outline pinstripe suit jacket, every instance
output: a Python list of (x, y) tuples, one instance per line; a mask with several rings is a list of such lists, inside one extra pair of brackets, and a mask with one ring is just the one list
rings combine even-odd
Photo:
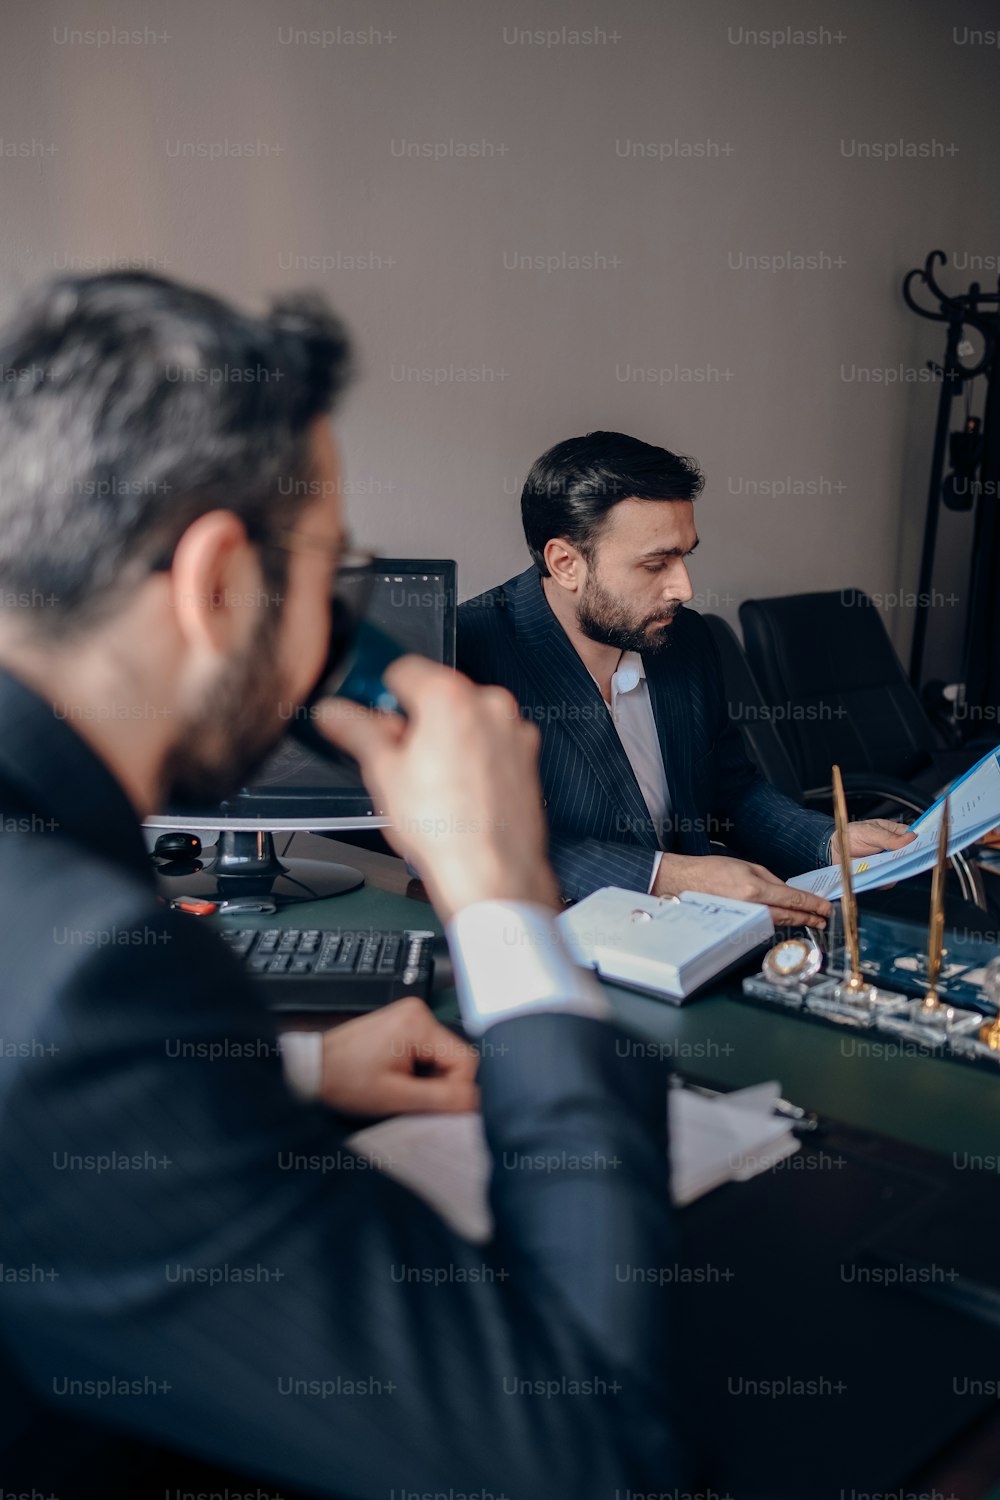
[[(542, 733), (541, 776), (550, 827), (550, 856), (565, 898), (578, 899), (604, 885), (648, 890), (659, 842), (638, 784), (601, 693), (550, 608), (536, 570), (532, 567), (504, 584), (461, 605), (458, 612), (458, 666), (475, 681), (504, 685), (517, 697), (523, 716), (537, 723)], [(752, 766), (728, 714), (718, 651), (698, 614), (682, 608), (671, 627), (671, 644), (664, 652), (643, 658), (671, 798), (670, 847), (681, 854), (708, 854), (711, 841), (724, 843), (737, 854), (767, 866), (782, 879), (825, 863), (833, 820), (802, 808), (765, 782)]]
[[(422, 1202), (381, 1172), (363, 1170), (344, 1143), (350, 1124), (317, 1104), (303, 1104), (286, 1089), (270, 1016), (224, 945), (200, 923), (158, 902), (139, 826), (118, 784), (81, 739), (27, 688), (0, 672), (0, 1489), (79, 1500), (163, 1500), (166, 1473), (148, 1445), (221, 1465), (232, 1493), (269, 1481), (268, 1493), (385, 1498), (394, 1492), (489, 1492), (517, 1500), (605, 1500), (616, 1492), (689, 1489), (667, 1417), (673, 1324), (670, 1290), (616, 1277), (616, 1267), (661, 1265), (675, 1259), (664, 1135), (664, 1070), (613, 1026), (566, 1014), (523, 1016), (497, 1024), (485, 1040), (480, 1075), (484, 1121), (494, 1161), (491, 1192), (498, 1237), (486, 1248), (461, 1240)], [(181, 1465), (177, 1490), (224, 1490), (224, 1481), (194, 1483)]]

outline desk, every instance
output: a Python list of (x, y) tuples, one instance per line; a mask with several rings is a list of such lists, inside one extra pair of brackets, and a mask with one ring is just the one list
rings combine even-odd
[[(779, 1081), (786, 1099), (857, 1128), (877, 1132), (965, 1163), (968, 1156), (1000, 1156), (1000, 1077), (959, 1064), (922, 1056), (887, 1037), (877, 1040), (742, 1003), (737, 979), (681, 1008), (612, 986), (605, 986), (615, 1013), (630, 1030), (659, 1042), (680, 1073), (732, 1088), (773, 1078)], [(308, 835), (296, 835), (295, 849), (300, 854), (355, 864), (366, 873), (366, 886), (348, 895), (295, 907), (293, 913), (253, 919), (263, 925), (327, 926), (335, 922), (350, 926), (441, 928), (418, 883), (409, 878), (401, 861)], [(448, 1020), (457, 1014), (452, 991), (435, 997), (435, 1010)]]
[[(943, 1172), (954, 1172), (969, 1156), (1000, 1154), (1000, 1080), (990, 1074), (890, 1047), (886, 1050), (860, 1047), (865, 1038), (741, 1003), (737, 983), (732, 982), (682, 1008), (613, 987), (606, 987), (614, 1012), (631, 1031), (656, 1041), (678, 1070), (705, 1081), (734, 1087), (776, 1077), (788, 1098), (850, 1128), (875, 1133), (936, 1154)], [(399, 861), (348, 846), (299, 835), (296, 852), (353, 863), (365, 871), (365, 887), (330, 901), (304, 904), (274, 916), (252, 919), (262, 925), (332, 925), (442, 929), (419, 887)], [(956, 1500), (1000, 1500), (1000, 1489), (988, 1490), (1000, 1471), (1000, 1416), (994, 1412), (976, 1422), (905, 1484), (910, 1492), (954, 1496)], [(685, 1229), (703, 1243), (719, 1244), (732, 1235), (732, 1204), (722, 1193), (685, 1212)], [(908, 1332), (917, 1334), (915, 1359), (920, 1360), (920, 1331), (934, 1329), (936, 1313), (916, 1301), (905, 1309), (898, 1335), (901, 1348)], [(456, 1015), (453, 990), (435, 996), (435, 1008), (445, 1020)], [(695, 1306), (685, 1344), (705, 1337), (704, 1313)], [(750, 1207), (749, 1186), (727, 1191), (740, 1195), (737, 1216)], [(760, 1178), (762, 1194), (780, 1190), (781, 1184)], [(757, 1286), (763, 1299), (767, 1267), (759, 1266)], [(798, 1304), (809, 1307), (808, 1292), (803, 1292)], [(740, 1220), (745, 1236), (752, 1220)]]

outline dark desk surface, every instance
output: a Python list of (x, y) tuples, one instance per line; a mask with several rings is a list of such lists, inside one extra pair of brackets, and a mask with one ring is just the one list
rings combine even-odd
[[(732, 984), (681, 1008), (609, 986), (611, 1003), (626, 1027), (661, 1044), (663, 1056), (688, 1076), (730, 1087), (776, 1078), (786, 1098), (850, 1128), (876, 1133), (937, 1154), (943, 1170), (966, 1169), (972, 1156), (992, 1158), (994, 1172), (979, 1167), (968, 1187), (978, 1192), (992, 1176), (1000, 1187), (1000, 1077), (918, 1054), (817, 1024), (750, 1006), (734, 998)], [(252, 919), (254, 925), (417, 927), (442, 931), (420, 887), (397, 859), (306, 835), (296, 835), (295, 853), (357, 865), (367, 876), (364, 888), (329, 901), (303, 904), (272, 916)], [(989, 1489), (1000, 1468), (1000, 1418), (994, 1413), (976, 1423), (912, 1476), (909, 1489), (967, 1500), (1000, 1500), (1000, 1488)], [(903, 1326), (929, 1329), (933, 1315), (914, 1306)], [(453, 990), (438, 994), (435, 1007), (445, 1019), (456, 1014)], [(701, 1215), (722, 1211), (712, 1198)], [(930, 1347), (916, 1365), (934, 1364)]]
[[(852, 1126), (877, 1132), (953, 1158), (957, 1166), (971, 1167), (968, 1157), (990, 1157), (1000, 1191), (1000, 1076), (955, 1063), (926, 1057), (890, 1038), (871, 1038), (758, 1008), (733, 997), (738, 981), (681, 1008), (611, 986), (606, 987), (615, 1011), (629, 1029), (657, 1041), (679, 1071), (705, 1081), (734, 1087), (775, 1078), (790, 1101)], [(277, 916), (254, 919), (269, 925), (331, 925), (442, 929), (419, 887), (399, 860), (300, 834), (294, 846), (299, 852), (355, 864), (367, 874), (364, 888), (329, 901), (304, 904)], [(437, 1009), (444, 1015), (454, 1014), (454, 996), (448, 992), (438, 996)]]

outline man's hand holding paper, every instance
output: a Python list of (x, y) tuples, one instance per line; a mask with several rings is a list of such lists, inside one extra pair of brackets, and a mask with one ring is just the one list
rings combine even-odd
[[(943, 794), (911, 826), (909, 839), (896, 841), (889, 848), (883, 843), (878, 853), (861, 852), (855, 847), (853, 831), (851, 852), (856, 861), (852, 871), (854, 889), (859, 892), (923, 873), (934, 865), (944, 798)], [(1000, 823), (1000, 749), (993, 749), (948, 789), (951, 829), (948, 845), (949, 855), (953, 855), (983, 837)], [(841, 894), (840, 869), (838, 863), (790, 879), (789, 884), (834, 901)], [(865, 824), (851, 824), (851, 830), (863, 828)], [(889, 828), (898, 829), (902, 825), (888, 824)]]

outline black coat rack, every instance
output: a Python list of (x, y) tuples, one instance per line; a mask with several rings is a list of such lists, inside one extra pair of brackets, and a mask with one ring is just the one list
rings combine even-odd
[[(996, 359), (1000, 338), (1000, 290), (985, 292), (973, 281), (966, 293), (947, 294), (936, 280), (935, 267), (947, 265), (946, 253), (936, 249), (928, 254), (924, 266), (910, 271), (903, 281), (903, 297), (918, 316), (947, 325), (944, 363), (927, 362), (941, 382), (934, 441), (910, 665), (910, 680), (920, 690), (931, 599), (939, 514), (942, 503), (958, 509), (976, 508), (963, 655), (964, 698), (969, 726), (980, 729), (988, 707), (1000, 712), (1000, 418), (1000, 375)], [(982, 375), (987, 383), (983, 419), (967, 415), (961, 432), (950, 433), (952, 403), (968, 383)], [(981, 357), (973, 364), (965, 364), (967, 330), (976, 330), (983, 342)], [(917, 282), (937, 301), (935, 308), (921, 305), (912, 293)], [(945, 477), (946, 459), (950, 459), (950, 473)]]

